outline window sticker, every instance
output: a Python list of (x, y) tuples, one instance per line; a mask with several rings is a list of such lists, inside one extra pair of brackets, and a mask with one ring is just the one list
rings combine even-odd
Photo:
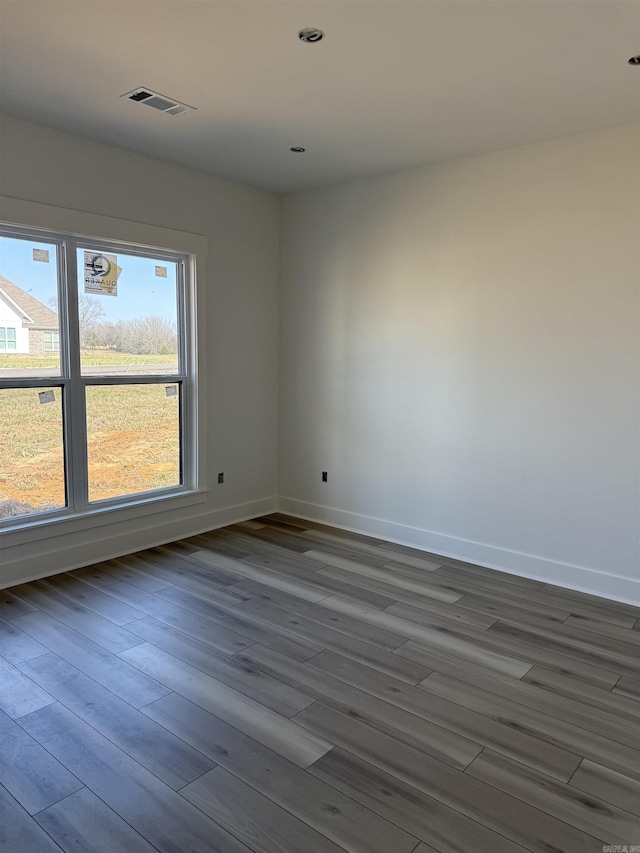
[(38, 393), (39, 400), (40, 404), (50, 403), (55, 401), (55, 396), (53, 390), (47, 390)]
[(176, 396), (177, 394), (177, 387), (175, 386), (166, 386), (165, 391), (166, 396), (169, 397)]
[(32, 255), (33, 261), (48, 263), (50, 262), (49, 250), (33, 248)]
[(156, 265), (155, 268), (155, 275), (156, 277), (160, 277), (167, 278), (167, 267), (163, 266)]
[(122, 270), (117, 263), (117, 255), (84, 251), (84, 294), (117, 296), (117, 282)]

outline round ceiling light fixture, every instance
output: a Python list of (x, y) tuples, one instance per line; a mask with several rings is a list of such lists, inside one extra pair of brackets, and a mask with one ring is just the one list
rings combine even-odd
[(628, 64), (640, 66), (640, 55), (637, 55), (632, 57), (628, 60)]
[(294, 153), (303, 153), (307, 150), (303, 147), (297, 146), (289, 148), (291, 149), (289, 150)]
[(305, 43), (311, 43), (311, 44), (319, 42), (324, 39), (325, 34), (321, 29), (311, 27), (313, 28), (304, 28), (299, 31), (298, 35), (299, 39)]

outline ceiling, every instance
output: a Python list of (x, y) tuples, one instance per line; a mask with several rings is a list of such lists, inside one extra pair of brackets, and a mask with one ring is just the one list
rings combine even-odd
[[(633, 0), (324, 0), (196, 0), (4, 0), (0, 5), (0, 107), (6, 113), (178, 164), (280, 193), (486, 152), (640, 120), (640, 68), (627, 65), (628, 57), (640, 53), (640, 3)], [(118, 96), (141, 85), (198, 108), (174, 118)], [(306, 45), (296, 37), (302, 27), (320, 27), (327, 35), (321, 43)], [(305, 154), (290, 153), (290, 146), (305, 146)]]

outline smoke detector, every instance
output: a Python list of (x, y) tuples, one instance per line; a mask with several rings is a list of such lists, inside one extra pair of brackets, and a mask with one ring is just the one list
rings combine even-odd
[(317, 28), (305, 28), (299, 31), (298, 36), (300, 40), (306, 43), (316, 43), (324, 39), (325, 35), (323, 31)]
[(169, 115), (173, 116), (182, 115), (197, 108), (182, 103), (168, 97), (155, 92), (145, 87), (141, 87), (119, 96), (145, 105)]

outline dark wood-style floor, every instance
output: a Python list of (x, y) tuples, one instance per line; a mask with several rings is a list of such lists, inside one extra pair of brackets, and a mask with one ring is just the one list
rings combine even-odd
[(639, 609), (437, 557), (412, 549), (276, 515), (0, 592), (0, 849), (4, 852), (196, 853), (435, 853), (595, 853), (607, 845), (640, 845)]

